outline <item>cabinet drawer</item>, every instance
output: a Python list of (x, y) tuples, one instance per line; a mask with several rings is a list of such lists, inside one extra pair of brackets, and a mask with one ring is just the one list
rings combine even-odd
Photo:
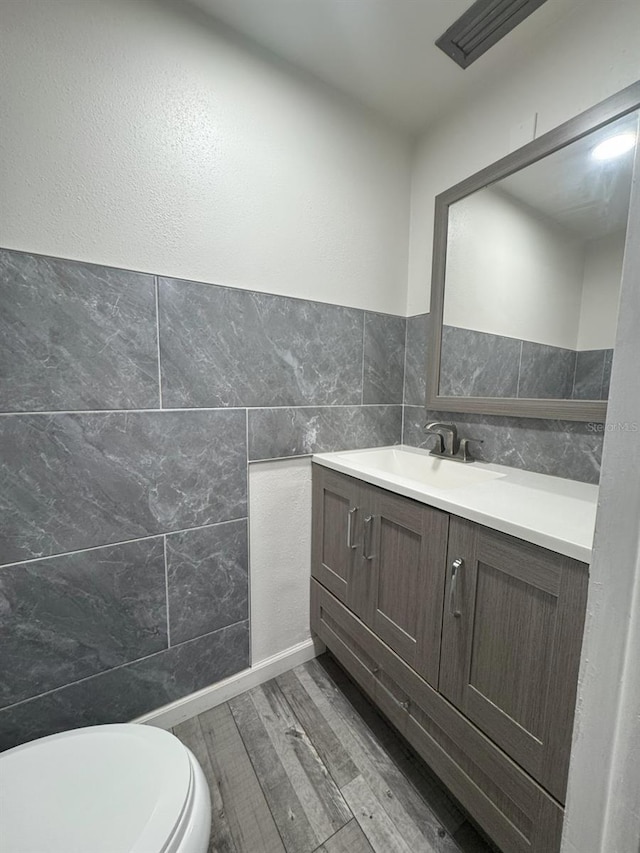
[(506, 853), (554, 853), (559, 850), (563, 815), (563, 808), (454, 707), (406, 664), (368, 628), (321, 585), (312, 579), (311, 623), (314, 630), (344, 667), (349, 672), (485, 830)]

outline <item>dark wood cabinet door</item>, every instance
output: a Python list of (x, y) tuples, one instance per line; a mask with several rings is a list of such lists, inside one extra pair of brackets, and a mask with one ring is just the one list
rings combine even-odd
[(363, 487), (363, 534), (363, 561), (370, 574), (366, 589), (367, 601), (362, 616), (374, 632), (412, 667), (435, 687), (438, 681), (447, 541), (449, 518), (447, 514), (406, 498), (372, 487)]
[(312, 575), (346, 605), (359, 612), (360, 608), (354, 600), (354, 566), (360, 558), (359, 547), (361, 508), (359, 504), (360, 488), (358, 481), (318, 465), (314, 465), (313, 475), (312, 546)]
[(450, 527), (439, 690), (561, 802), (565, 797), (588, 579), (588, 566), (572, 559), (458, 518), (451, 518)]

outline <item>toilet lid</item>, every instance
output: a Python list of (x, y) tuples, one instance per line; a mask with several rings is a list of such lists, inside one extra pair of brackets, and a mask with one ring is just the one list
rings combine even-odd
[(85, 728), (43, 738), (0, 754), (0, 849), (17, 853), (160, 853), (166, 848), (188, 803), (192, 782), (192, 771), (188, 753), (179, 740), (166, 731), (142, 725), (124, 724)]

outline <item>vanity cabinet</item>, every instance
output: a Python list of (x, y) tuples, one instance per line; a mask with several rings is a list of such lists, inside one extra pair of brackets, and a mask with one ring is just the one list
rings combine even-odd
[(315, 469), (313, 484), (313, 575), (367, 624), (392, 649), (434, 686), (438, 683), (445, 567), (449, 516), (445, 513), (327, 469)]
[(571, 735), (586, 598), (587, 571), (583, 563), (459, 518), (451, 518), (445, 596), (448, 606), (444, 609), (439, 691), (559, 800), (563, 801), (566, 788)]
[(585, 564), (314, 464), (312, 558), (312, 627), (326, 645), (505, 853), (552, 853), (559, 851), (588, 577)]

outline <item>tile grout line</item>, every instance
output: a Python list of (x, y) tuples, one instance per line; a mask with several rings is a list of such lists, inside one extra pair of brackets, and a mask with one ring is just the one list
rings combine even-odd
[(245, 515), (239, 517), (192, 527), (169, 531), (155, 533), (140, 537), (95, 545), (63, 552), (35, 557), (0, 565), (0, 572), (4, 569), (33, 563), (48, 560), (99, 550), (105, 548), (116, 547), (122, 545), (141, 542), (182, 533), (187, 533), (204, 529), (235, 523), (239, 521), (246, 521), (249, 517)]
[(404, 350), (403, 371), (402, 394), (402, 407), (401, 430), (400, 444), (404, 444), (405, 415), (406, 397), (407, 350), (408, 334), (408, 326), (409, 318), (405, 318), (405, 337)]
[[(575, 399), (576, 384), (577, 368), (578, 354), (577, 350), (575, 354), (574, 367), (571, 392), (571, 399)], [(604, 363), (603, 366), (604, 369)]]
[(393, 403), (371, 403), (319, 404), (306, 403), (277, 406), (243, 406), (239, 405), (229, 406), (205, 407), (151, 408), (147, 408), (75, 410), (40, 410), (0, 412), (0, 417), (75, 415), (137, 414), (159, 414), (197, 412), (230, 412), (278, 410), (300, 409), (379, 408), (403, 404)]
[(161, 411), (163, 408), (163, 402), (162, 381), (160, 347), (160, 333), (159, 310), (159, 283), (158, 276), (154, 275), (155, 289), (155, 302), (156, 324), (157, 357), (158, 379), (158, 385), (160, 409)]
[(520, 341), (520, 353), (518, 367), (518, 373), (516, 394), (516, 398), (519, 398), (520, 390), (520, 382), (522, 362), (523, 347), (524, 343), (523, 341)]
[[(335, 453), (356, 451), (368, 448), (356, 447), (351, 448), (343, 448), (340, 450), (315, 450), (293, 454), (286, 456), (282, 456), (262, 457), (248, 460), (250, 464), (255, 463), (261, 463), (275, 461), (281, 461), (291, 459), (297, 459), (309, 457), (321, 453)], [(390, 447), (395, 445), (383, 444), (385, 445), (375, 445), (369, 446), (375, 448)]]
[(65, 689), (104, 675), (142, 662), (166, 653), (171, 650), (197, 642), (205, 638), (247, 622), (249, 620), (243, 619), (183, 642), (177, 644), (170, 649), (168, 647), (136, 659), (119, 664), (84, 677), (75, 681), (63, 684), (39, 694), (25, 698), (6, 706), (0, 707), (0, 716), (6, 711), (53, 694)]
[[(600, 400), (607, 400), (608, 396), (606, 397), (604, 396), (605, 386), (606, 358), (606, 352), (603, 358), (602, 372), (600, 386)], [(577, 362), (577, 356), (576, 358), (576, 364)]]
[(169, 590), (168, 571), (167, 546), (167, 538), (166, 534), (163, 534), (163, 548), (164, 558), (165, 580), (166, 611), (167, 637), (168, 648), (171, 648), (170, 615)]
[(361, 398), (360, 405), (364, 405), (364, 385), (365, 363), (365, 351), (366, 329), (366, 312), (363, 311), (362, 324), (362, 359), (361, 382)]
[(252, 631), (251, 608), (251, 592), (252, 588), (251, 577), (251, 551), (250, 528), (250, 470), (249, 466), (250, 462), (249, 455), (249, 410), (245, 409), (246, 469), (246, 504), (247, 508), (246, 529), (247, 557), (247, 614), (249, 638), (249, 666), (252, 666)]

